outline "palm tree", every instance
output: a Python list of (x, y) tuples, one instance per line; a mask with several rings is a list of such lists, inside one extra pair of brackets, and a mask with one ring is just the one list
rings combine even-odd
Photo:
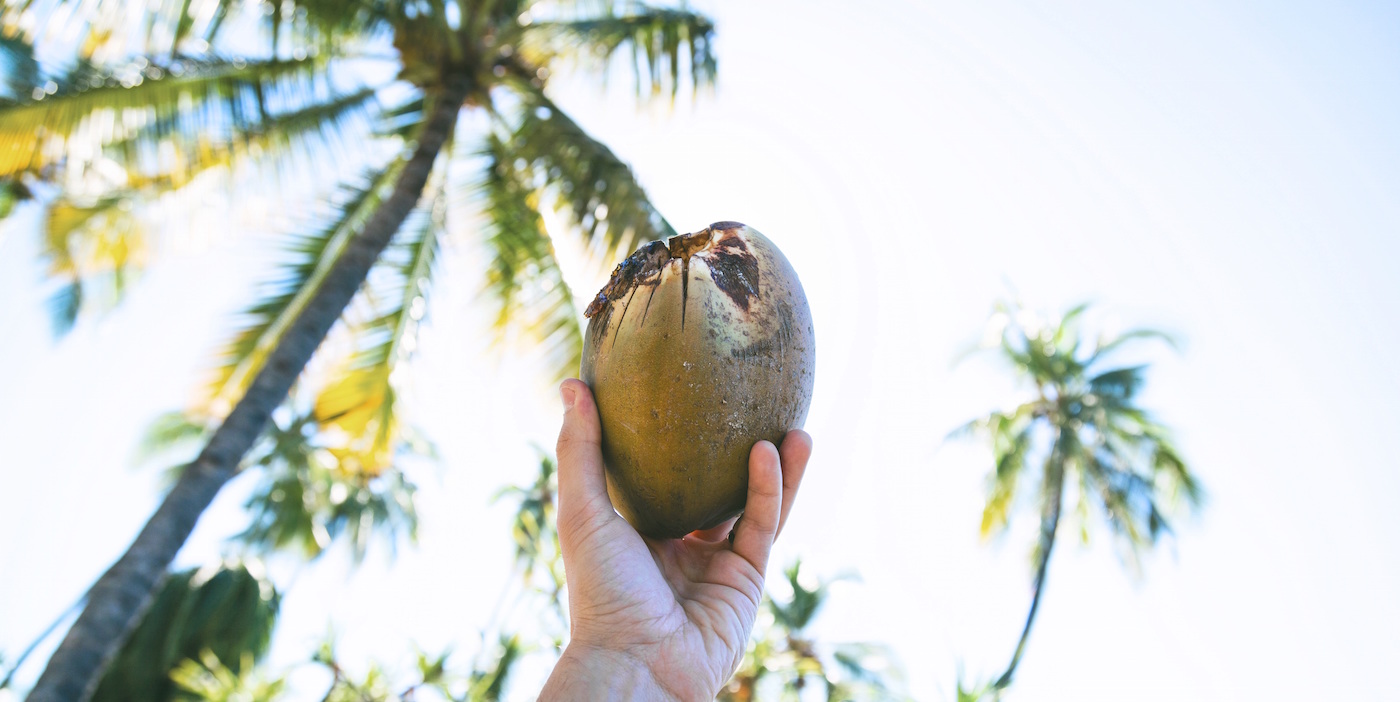
[[(79, 29), (78, 62), (60, 71), (44, 71), (40, 60), (26, 87), (0, 98), (0, 179), (10, 204), (34, 192), (48, 211), (44, 249), (51, 273), (65, 282), (53, 304), (59, 321), (74, 319), (91, 304), (93, 284), (116, 298), (159, 246), (141, 225), (143, 205), (179, 192), (204, 176), (281, 168), (289, 159), (324, 167), (327, 145), (353, 144), (357, 154), (373, 136), (392, 146), (388, 158), (367, 158), (366, 175), (349, 183), (323, 229), (296, 242), (297, 261), (274, 292), (249, 310), (248, 324), (230, 346), (207, 406), (208, 438), (125, 554), (91, 587), (87, 605), (54, 654), (29, 698), (38, 701), (84, 699), (148, 605), (159, 582), (204, 509), (235, 473), (321, 343), (365, 286), (397, 231), (418, 211), (423, 228), (389, 267), (401, 293), (357, 324), (359, 350), (316, 403), (317, 419), (352, 437), (342, 452), (369, 474), (384, 468), (403, 434), (395, 413), (394, 366), (407, 354), (428, 293), (433, 251), (446, 228), (450, 183), (464, 167), (480, 173), (474, 188), (489, 224), (490, 280), (505, 313), (519, 319), (564, 362), (578, 354), (578, 320), (538, 212), (547, 207), (564, 211), (595, 254), (611, 259), (645, 240), (674, 235), (621, 159), (589, 136), (546, 96), (551, 64), (571, 60), (606, 72), (614, 55), (629, 50), (645, 97), (677, 95), (683, 68), (696, 86), (713, 81), (712, 24), (698, 13), (631, 3), (536, 3), (529, 0), (399, 0), (252, 2), (213, 0), (123, 6), (135, 14), (113, 12), (114, 4), (6, 0), (0, 7), (0, 27), (30, 47), (50, 21)], [(363, 62), (383, 59), (389, 44), (394, 78), (378, 86), (354, 83)], [(464, 107), (483, 113), (474, 148), (460, 148), (459, 118)], [(262, 40), (247, 51), (260, 22)]]
[(1009, 685), (1022, 658), (1042, 598), (1049, 561), (1061, 521), (1066, 488), (1076, 489), (1074, 506), (1081, 537), (1087, 543), (1091, 510), (1099, 512), (1134, 562), (1143, 549), (1152, 547), (1170, 528), (1164, 511), (1181, 503), (1195, 509), (1202, 498), (1202, 490), (1172, 442), (1168, 430), (1134, 402), (1145, 377), (1147, 365), (1114, 367), (1111, 354), (1131, 341), (1155, 338), (1171, 342), (1162, 332), (1142, 329), (1085, 342), (1078, 324), (1088, 305), (1073, 307), (1058, 320), (1047, 324), (1019, 307), (1000, 303), (991, 321), (1000, 338), (998, 352), (1020, 379), (1029, 380), (1034, 396), (1008, 412), (994, 412), (954, 432), (955, 437), (979, 433), (990, 440), (995, 462), (981, 524), (984, 539), (1005, 530), (1022, 493), (1031, 491), (1040, 513), (1040, 531), (1031, 556), (1034, 566), (1033, 595), (1028, 615), (1008, 668), (986, 691), (996, 697)]

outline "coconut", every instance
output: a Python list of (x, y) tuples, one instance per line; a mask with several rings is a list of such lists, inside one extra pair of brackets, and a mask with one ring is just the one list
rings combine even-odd
[(653, 538), (675, 538), (720, 524), (743, 511), (747, 493), (749, 452), (760, 439), (779, 445), (787, 431), (803, 426), (813, 390), (815, 357), (813, 325), (805, 295), (797, 275), (778, 248), (757, 231), (737, 222), (718, 222), (702, 231), (644, 245), (620, 264), (589, 307), (580, 378), (591, 387), (599, 410), (608, 491), (613, 505), (640, 533)]

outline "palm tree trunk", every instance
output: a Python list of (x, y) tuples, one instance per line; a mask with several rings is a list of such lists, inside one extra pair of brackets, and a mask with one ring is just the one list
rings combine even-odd
[(104, 670), (149, 605), (160, 581), (202, 514), (225, 483), (237, 473), (242, 458), (261, 433), (274, 409), (284, 400), (297, 377), (367, 277), (369, 270), (420, 198), (438, 154), (450, 134), (469, 86), (462, 80), (448, 85), (437, 97), (411, 156), (391, 194), (350, 242), (302, 313), (293, 321), (234, 409), (215, 431), (198, 457), (182, 473), (178, 481), (125, 553), (89, 590), (88, 604), (56, 650), (28, 698), (29, 702), (82, 702), (91, 696)]
[(1010, 686), (1015, 671), (1024, 654), (1032, 626), (1036, 616), (1043, 592), (1044, 585), (1061, 511), (1064, 475), (1064, 460), (1057, 440), (1047, 461), (1045, 476), (1047, 483), (1047, 498), (1043, 506), (1040, 537), (1038, 544), (1038, 561), (1033, 587), (1033, 598), (1025, 624), (1011, 661), (1002, 676), (994, 683), (993, 689), (999, 699), (999, 692)]

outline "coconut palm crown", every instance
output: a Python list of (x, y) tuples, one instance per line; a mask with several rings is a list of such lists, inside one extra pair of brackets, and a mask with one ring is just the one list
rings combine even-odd
[[(8, 69), (0, 93), (0, 217), (26, 206), (42, 208), (41, 254), (54, 286), (51, 304), (57, 330), (117, 302), (147, 264), (167, 248), (158, 219), (168, 205), (204, 186), (232, 197), (309, 178), (327, 187), (286, 208), (298, 214), (300, 231), (287, 235), (287, 264), (247, 312), (214, 371), (208, 393), (187, 414), (202, 446), (126, 553), (90, 589), (85, 607), (30, 694), (35, 701), (84, 699), (144, 611), (176, 553), (220, 488), (240, 470), (280, 405), (288, 416), (276, 429), (335, 437), (315, 446), (315, 469), (294, 472), (351, 481), (353, 489), (320, 492), (374, 497), (367, 483), (393, 470), (400, 456), (424, 448), (400, 413), (399, 386), (430, 301), (438, 249), (445, 235), (480, 221), (477, 240), (488, 253), (487, 284), (500, 309), (500, 329), (513, 324), (546, 347), (558, 373), (577, 364), (580, 336), (574, 298), (564, 283), (542, 212), (556, 212), (592, 255), (609, 260), (645, 241), (675, 234), (620, 157), (591, 137), (549, 98), (549, 82), (563, 64), (606, 75), (616, 58), (635, 67), (639, 99), (675, 97), (682, 85), (709, 86), (715, 75), (711, 21), (686, 9), (632, 3), (511, 0), (198, 0), (146, 3), (4, 0), (0, 2), (0, 58)], [(253, 531), (272, 543), (305, 542), (318, 526), (345, 522), (344, 504), (327, 504), (328, 515), (282, 519), (272, 513), (254, 524)], [(324, 360), (327, 379), (284, 405), (311, 357), (332, 330), (346, 338), (341, 356)], [(252, 511), (305, 507), (259, 504)]]
[(1099, 514), (1135, 567), (1139, 552), (1155, 545), (1161, 535), (1170, 531), (1167, 513), (1178, 506), (1198, 507), (1203, 490), (1173, 443), (1168, 430), (1137, 404), (1137, 395), (1144, 382), (1147, 365), (1115, 366), (1112, 354), (1135, 340), (1172, 340), (1160, 331), (1141, 329), (1088, 341), (1081, 333), (1079, 323), (1088, 306), (1080, 304), (1049, 324), (1021, 307), (1001, 303), (991, 319), (999, 338), (996, 353), (1034, 392), (1029, 399), (1007, 412), (994, 412), (955, 431), (954, 436), (981, 435), (990, 441), (995, 463), (980, 526), (984, 539), (1005, 531), (1016, 509), (1024, 502), (1036, 505), (1040, 519), (1039, 535), (1032, 550), (1033, 592), (1029, 613), (1008, 668), (986, 691), (995, 697), (1010, 684), (1023, 655), (1042, 598), (1051, 552), (1060, 529), (1067, 491), (1072, 493), (1074, 514), (1081, 540), (1088, 543), (1092, 512)]

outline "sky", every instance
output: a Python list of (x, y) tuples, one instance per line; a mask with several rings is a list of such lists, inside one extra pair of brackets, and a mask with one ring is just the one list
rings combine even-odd
[[(818, 575), (860, 574), (836, 586), (814, 632), (823, 641), (883, 641), (898, 655), (915, 699), (949, 699), (960, 668), (972, 680), (996, 676), (1009, 658), (1029, 603), (1032, 520), (1023, 517), (1002, 540), (977, 538), (988, 451), (942, 438), (969, 418), (1014, 403), (1023, 391), (989, 358), (953, 362), (980, 339), (995, 300), (1012, 296), (1050, 312), (1092, 300), (1094, 325), (1165, 328), (1183, 340), (1180, 352), (1148, 346), (1138, 357), (1153, 364), (1142, 401), (1170, 426), (1209, 494), (1204, 511), (1183, 519), (1134, 576), (1105, 537), (1057, 548), (1038, 621), (1010, 700), (1396, 699), (1400, 685), (1384, 671), (1400, 657), (1400, 515), (1390, 507), (1400, 483), (1390, 432), (1400, 419), (1400, 367), (1391, 360), (1400, 330), (1400, 11), (1383, 3), (885, 2), (872, 7), (816, 0), (696, 3), (716, 19), (720, 70), (716, 92), (671, 108), (638, 108), (625, 82), (603, 90), (584, 76), (556, 75), (553, 95), (583, 126), (632, 164), (653, 200), (679, 231), (731, 219), (756, 227), (781, 247), (803, 279), (817, 333), (817, 383), (807, 425), (817, 449), (769, 575), (800, 556)], [(275, 203), (224, 204), (212, 197), (168, 216), (189, 229), (119, 308), (56, 343), (47, 330), (33, 213), (20, 213), (0, 228), (0, 476), (0, 651), (10, 658), (71, 603), (125, 547), (159, 500), (160, 471), (131, 467), (139, 433), (157, 414), (186, 405), (272, 257)], [(295, 572), (271, 659), (286, 664), (305, 657), (333, 620), (346, 656), (400, 661), (412, 644), (470, 651), (507, 577), (509, 507), (487, 504), (496, 487), (529, 478), (537, 446), (552, 447), (560, 405), (534, 360), (491, 346), (477, 239), (468, 219), (448, 250), (410, 381), (414, 418), (439, 445), (441, 466), (422, 473), (422, 542), (391, 561), (374, 554), (355, 572), (341, 553)], [(177, 564), (205, 563), (238, 528), (247, 481), (234, 482), (206, 515)], [(572, 288), (590, 294), (602, 273), (582, 265), (567, 270)]]

